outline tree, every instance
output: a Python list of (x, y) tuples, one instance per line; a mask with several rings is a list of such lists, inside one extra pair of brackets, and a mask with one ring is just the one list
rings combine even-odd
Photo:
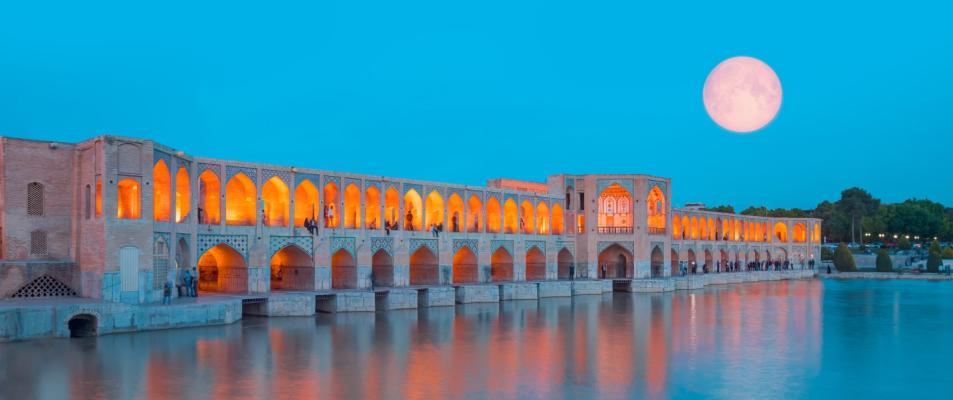
[(703, 210), (708, 211), (718, 212), (729, 213), (734, 213), (734, 207), (730, 205), (720, 205), (713, 207), (703, 208)]
[(744, 215), (757, 216), (768, 216), (768, 210), (765, 206), (757, 207), (752, 206), (743, 210), (740, 214)]
[(834, 253), (833, 261), (837, 270), (841, 272), (853, 272), (857, 270), (854, 258), (852, 254), (844, 243), (839, 244)]
[(869, 216), (875, 214), (880, 206), (880, 200), (873, 198), (866, 190), (855, 187), (842, 191), (841, 198), (836, 204), (836, 208), (845, 214), (850, 217), (850, 234), (851, 242), (855, 242), (855, 227), (862, 217)]
[(876, 264), (876, 270), (879, 272), (891, 272), (893, 269), (892, 261), (886, 249), (881, 249), (877, 251)]
[(935, 272), (933, 273), (939, 272), (939, 267), (942, 263), (941, 255), (938, 253), (930, 252), (927, 260), (926, 267), (928, 272)]
[(941, 258), (944, 259), (953, 259), (953, 248), (949, 247), (945, 247), (947, 248), (944, 248), (941, 254)]
[(898, 241), (898, 248), (901, 250), (911, 250), (912, 248), (912, 243), (905, 237), (901, 237)]
[(932, 254), (941, 254), (941, 248), (938, 241), (934, 240), (929, 247), (929, 253)]

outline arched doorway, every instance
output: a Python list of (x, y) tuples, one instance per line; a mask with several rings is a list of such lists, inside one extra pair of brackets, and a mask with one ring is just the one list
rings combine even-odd
[(181, 282), (181, 274), (191, 269), (191, 266), (189, 262), (190, 258), (190, 251), (188, 241), (184, 238), (180, 238), (176, 245), (175, 269), (173, 277), (176, 282)]
[(307, 290), (313, 288), (313, 265), (312, 258), (303, 250), (295, 245), (288, 245), (277, 252), (273, 255), (270, 261), (270, 286), (272, 290)]
[(226, 187), (226, 224), (230, 225), (249, 226), (255, 225), (256, 221), (256, 204), (257, 192), (254, 184), (251, 179), (242, 173), (238, 173), (227, 182)]
[(394, 286), (394, 271), (393, 260), (389, 253), (383, 249), (379, 249), (372, 257), (372, 278), (373, 286), (378, 287), (390, 287)]
[(630, 251), (617, 244), (613, 244), (601, 252), (598, 257), (600, 278), (604, 279), (621, 278), (631, 278), (633, 275), (633, 257)]
[(712, 254), (710, 250), (706, 249), (705, 251), (704, 249), (704, 262), (703, 266), (706, 270), (705, 272), (713, 271), (714, 269), (713, 258)]
[(538, 247), (534, 246), (527, 251), (525, 259), (526, 265), (526, 281), (546, 280), (546, 256)]
[(689, 273), (696, 273), (697, 271), (697, 259), (695, 253), (692, 249), (688, 249), (687, 252), (687, 258), (688, 264), (687, 268)]
[(357, 288), (358, 279), (356, 266), (354, 258), (350, 252), (344, 249), (339, 249), (331, 256), (331, 277), (333, 289), (352, 289)]
[(203, 291), (229, 293), (247, 293), (247, 271), (245, 259), (238, 251), (223, 242), (206, 251), (198, 260), (198, 271), (199, 275), (198, 290)]
[(567, 248), (562, 248), (557, 255), (557, 275), (558, 279), (568, 279), (572, 278), (571, 271), (571, 267), (573, 263), (573, 257)]
[(651, 262), (651, 277), (662, 277), (664, 274), (663, 270), (664, 262), (664, 256), (662, 250), (658, 247), (654, 247), (652, 251), (650, 260)]
[(439, 271), (437, 258), (429, 248), (425, 246), (420, 246), (411, 256), (409, 270), (410, 268), (410, 285), (435, 285), (439, 284)]
[(729, 271), (729, 261), (730, 263), (728, 252), (725, 250), (720, 250), (720, 266), (719, 266), (721, 271)]
[(491, 282), (511, 281), (514, 279), (513, 272), (513, 259), (511, 254), (503, 247), (499, 247), (491, 256)]
[(96, 316), (89, 314), (79, 314), (74, 316), (68, 321), (67, 325), (70, 332), (70, 338), (76, 338), (89, 337), (96, 336), (98, 327), (98, 320)]
[(671, 276), (677, 276), (680, 274), (679, 263), (679, 259), (678, 252), (672, 249), (670, 254), (671, 260), (670, 272)]
[(467, 247), (463, 245), (454, 256), (452, 265), (453, 271), (453, 284), (467, 284), (478, 283), (479, 281), (477, 258), (475, 254)]

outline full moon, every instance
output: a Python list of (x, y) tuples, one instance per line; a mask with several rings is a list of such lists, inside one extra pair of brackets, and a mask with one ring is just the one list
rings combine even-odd
[(769, 66), (756, 58), (741, 56), (727, 59), (718, 64), (709, 74), (704, 84), (703, 99), (707, 112), (716, 123), (727, 130), (739, 133), (749, 133), (762, 128), (772, 121), (780, 109), (782, 98), (782, 90), (779, 78)]

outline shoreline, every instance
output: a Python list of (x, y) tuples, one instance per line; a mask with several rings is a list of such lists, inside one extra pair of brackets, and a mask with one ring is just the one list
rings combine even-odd
[(937, 281), (949, 281), (953, 280), (953, 275), (949, 275), (933, 273), (909, 273), (887, 272), (834, 272), (831, 274), (822, 273), (818, 272), (817, 277), (823, 279), (855, 280), (859, 279), (868, 280), (914, 280)]

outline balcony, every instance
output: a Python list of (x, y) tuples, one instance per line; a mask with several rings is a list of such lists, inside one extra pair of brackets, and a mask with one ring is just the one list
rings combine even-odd
[(598, 227), (598, 233), (603, 234), (629, 234), (633, 233), (633, 227)]
[(658, 235), (667, 233), (665, 228), (651, 227), (648, 228), (648, 229), (648, 233), (652, 235)]

